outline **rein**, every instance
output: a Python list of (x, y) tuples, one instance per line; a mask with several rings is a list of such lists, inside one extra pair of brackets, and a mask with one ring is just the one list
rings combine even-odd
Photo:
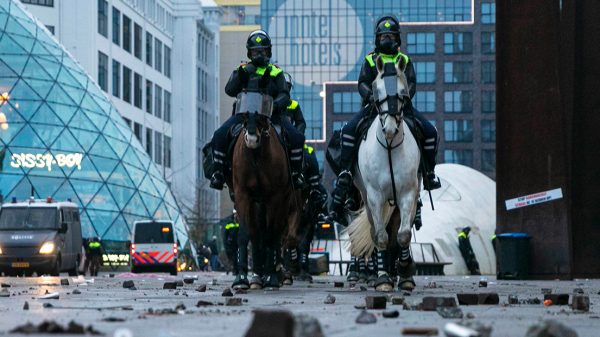
[[(387, 150), (388, 158), (389, 171), (390, 171), (392, 187), (394, 206), (398, 206), (397, 198), (397, 194), (394, 175), (392, 157), (392, 150), (393, 150), (403, 144), (404, 140), (404, 129), (403, 132), (403, 136), (401, 141), (396, 145), (392, 147), (393, 141), (393, 137), (388, 143), (387, 139), (385, 144), (378, 138), (376, 133), (376, 138), (379, 144)], [(399, 129), (396, 129), (395, 135), (399, 134)], [(380, 123), (383, 128), (383, 123), (380, 118)]]

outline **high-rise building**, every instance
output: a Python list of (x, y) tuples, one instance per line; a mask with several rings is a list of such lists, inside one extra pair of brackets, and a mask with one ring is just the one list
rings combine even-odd
[[(272, 60), (294, 76), (294, 89), (291, 95), (300, 102), (307, 121), (306, 139), (316, 147), (319, 160), (323, 163), (326, 144), (334, 130), (339, 130), (343, 124), (359, 111), (361, 102), (356, 83), (365, 56), (374, 49), (374, 25), (377, 19), (386, 14), (396, 15), (401, 25), (402, 51), (408, 55), (414, 63), (417, 76), (417, 93), (413, 101), (416, 106), (437, 128), (440, 135), (438, 162), (457, 163), (473, 167), (494, 179), (495, 172), (495, 0), (422, 1), (402, 0), (380, 0), (376, 1), (344, 0), (319, 1), (315, 0), (261, 0), (261, 25), (270, 35), (274, 44)], [(333, 176), (330, 169), (325, 169), (326, 187), (331, 188)]]
[[(113, 55), (104, 48), (85, 52), (98, 56), (98, 81), (94, 80), (81, 64), (17, 0), (0, 1), (0, 127), (0, 195), (5, 199), (45, 198), (50, 196), (58, 200), (70, 199), (80, 206), (83, 237), (99, 236), (105, 243), (105, 248), (115, 252), (127, 252), (131, 227), (134, 221), (142, 219), (171, 219), (175, 222), (179, 243), (185, 246), (188, 241), (188, 231), (182, 214), (164, 178), (164, 173), (153, 155), (162, 155), (160, 148), (144, 146), (137, 138), (137, 132), (118, 111), (119, 105), (107, 90), (108, 55)], [(121, 95), (128, 91), (135, 101), (139, 95), (129, 87), (119, 85)], [(160, 141), (158, 133), (146, 128), (150, 141)], [(133, 68), (129, 70), (136, 79), (137, 71)], [(167, 90), (171, 88), (158, 81)], [(116, 70), (130, 69), (124, 66)]]
[(201, 148), (211, 137), (219, 118), (219, 91), (216, 85), (219, 81), (219, 23), (221, 11), (212, 0), (60, 0), (21, 0), (29, 11), (42, 22), (94, 79), (123, 118), (156, 166), (162, 178), (167, 182), (181, 207), (189, 214), (209, 218), (218, 216), (219, 202), (218, 193), (209, 189), (203, 178), (201, 160)]

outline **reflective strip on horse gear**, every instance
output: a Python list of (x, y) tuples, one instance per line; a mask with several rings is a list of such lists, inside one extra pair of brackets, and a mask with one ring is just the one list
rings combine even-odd
[(354, 144), (353, 142), (352, 142), (343, 141), (342, 144), (343, 145), (348, 146), (352, 146), (353, 148)]
[(293, 149), (292, 148), (291, 153), (301, 153), (303, 149), (301, 148), (299, 149)]
[(427, 143), (431, 143), (435, 142), (435, 138), (428, 138), (430, 139), (426, 139), (425, 142)]
[[(396, 63), (401, 56), (406, 64), (409, 62), (409, 57), (406, 55), (400, 52), (397, 53), (399, 54), (394, 55), (380, 54), (376, 54), (381, 57), (384, 63)], [(375, 67), (375, 62), (373, 58), (374, 54), (376, 53), (369, 53), (365, 58), (371, 67)]]
[(215, 156), (214, 161), (217, 163), (223, 164), (224, 163), (223, 160), (220, 159), (216, 157)]
[(304, 146), (304, 150), (305, 148), (309, 154), (313, 154), (312, 153), (314, 150), (314, 148), (305, 144)]
[(424, 149), (428, 150), (432, 150), (436, 148), (435, 147), (434, 145), (430, 145), (428, 146), (424, 146)]
[(298, 101), (294, 100), (291, 100), (290, 104), (288, 105), (287, 109), (295, 110), (298, 106), (299, 105)]
[(226, 157), (226, 154), (222, 152), (215, 150), (214, 149), (214, 154), (217, 155), (224, 157)]
[(302, 160), (302, 156), (292, 156), (289, 158), (293, 161), (300, 161)]
[(228, 223), (227, 225), (226, 223), (225, 229), (228, 230), (234, 228), (238, 228), (239, 226), (239, 224), (237, 223)]
[(347, 134), (342, 134), (342, 138), (346, 138), (348, 139), (355, 140), (355, 137), (351, 135)]
[(462, 237), (466, 239), (467, 237), (466, 233), (462, 232), (461, 231), (458, 235), (458, 237)]
[[(260, 75), (264, 75), (266, 69), (270, 67), (271, 68), (270, 72), (270, 76), (275, 77), (284, 71), (274, 65), (270, 64), (269, 66), (265, 67), (257, 67), (256, 70), (256, 74)], [(243, 65), (243, 68), (246, 68), (247, 65)]]
[(315, 175), (310, 177), (309, 176), (309, 181), (318, 181), (320, 177), (318, 176), (320, 175)]

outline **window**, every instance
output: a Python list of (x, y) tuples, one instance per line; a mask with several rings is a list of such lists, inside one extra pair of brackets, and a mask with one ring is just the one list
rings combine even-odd
[(435, 62), (414, 62), (415, 70), (417, 78), (417, 84), (435, 83), (436, 79), (435, 74)]
[(483, 149), (481, 153), (481, 167), (482, 171), (489, 172), (494, 171), (495, 169), (496, 163), (496, 159), (495, 150), (491, 149)]
[(484, 54), (491, 54), (495, 53), (495, 32), (481, 32), (481, 52)]
[(131, 53), (131, 19), (125, 15), (123, 15), (123, 49)]
[(127, 67), (123, 66), (123, 100), (129, 103), (131, 103), (131, 92), (132, 70)]
[(155, 55), (154, 59), (155, 63), (155, 69), (160, 72), (162, 72), (162, 43), (159, 39), (155, 38), (155, 46), (154, 44), (155, 50)]
[(481, 22), (484, 24), (495, 24), (496, 22), (496, 8), (495, 3), (482, 3), (481, 6)]
[(444, 112), (464, 113), (468, 113), (472, 112), (472, 91), (449, 91), (444, 93)]
[(481, 79), (482, 83), (495, 83), (496, 81), (496, 66), (495, 61), (483, 61), (481, 64), (482, 69), (481, 70)]
[(139, 59), (141, 60), (142, 58), (142, 37), (143, 33), (141, 25), (140, 27), (137, 23), (134, 23), (134, 56)]
[(457, 61), (453, 62), (444, 62), (444, 83), (472, 83), (472, 63), (469, 61)]
[(165, 45), (164, 48), (164, 73), (167, 78), (171, 78), (171, 49)]
[(162, 134), (159, 132), (155, 132), (155, 149), (154, 158), (156, 163), (158, 164), (162, 164), (162, 157), (163, 153), (162, 146)]
[(155, 116), (159, 118), (162, 118), (162, 89), (159, 85), (155, 85), (155, 90), (154, 94), (155, 98), (154, 111)]
[(435, 33), (407, 33), (407, 51), (409, 55), (418, 54), (434, 54), (435, 50)]
[(360, 111), (362, 98), (357, 92), (333, 92), (333, 114), (353, 114)]
[(168, 168), (172, 167), (171, 166), (171, 138), (165, 135), (163, 139), (164, 153), (164, 166)]
[(150, 158), (152, 158), (153, 146), (152, 147), (153, 141), (152, 136), (153, 132), (152, 131), (150, 128), (146, 128), (146, 151)]
[(472, 36), (471, 32), (448, 32), (444, 34), (444, 54), (472, 54), (473, 45)]
[(151, 81), (147, 80), (146, 81), (146, 112), (152, 114), (153, 94), (152, 95), (153, 89), (153, 84)]
[(53, 36), (55, 33), (55, 26), (49, 25), (45, 25), (45, 26), (51, 33)]
[(454, 163), (469, 166), (473, 166), (473, 154), (472, 150), (464, 149), (445, 149), (444, 152), (444, 163)]
[(171, 93), (165, 90), (164, 91), (164, 120), (169, 123), (171, 122)]
[(138, 108), (142, 109), (142, 81), (142, 77), (140, 74), (136, 73), (134, 75), (134, 105)]
[(108, 35), (108, 2), (105, 0), (98, 0), (98, 33), (105, 37), (109, 36)]
[(113, 96), (118, 97), (120, 97), (120, 68), (121, 66), (119, 62), (113, 59), (112, 64), (112, 92)]
[(481, 102), (481, 107), (482, 113), (495, 113), (496, 111), (496, 98), (495, 91), (482, 91)]
[(153, 37), (150, 33), (146, 32), (146, 61), (147, 65), (152, 66), (152, 60), (153, 50), (152, 45), (153, 41)]
[(419, 112), (426, 113), (431, 112), (435, 112), (436, 104), (436, 98), (435, 91), (420, 91), (415, 94), (412, 101), (415, 107)]
[(136, 122), (134, 122), (134, 134), (137, 139), (142, 143), (142, 132), (143, 128), (142, 125)]
[(120, 26), (120, 12), (117, 8), (113, 7), (112, 8), (112, 40), (114, 44), (120, 45), (120, 33), (121, 35)]
[(38, 5), (42, 6), (53, 7), (54, 3), (54, 0), (21, 0), (22, 3), (27, 4)]
[(482, 142), (490, 143), (496, 141), (496, 127), (495, 120), (481, 120), (481, 138)]
[(102, 53), (103, 52), (98, 52), (98, 83), (101, 89), (105, 91), (106, 93), (108, 90), (108, 56)]
[(444, 120), (444, 138), (446, 142), (473, 142), (473, 128), (471, 120)]

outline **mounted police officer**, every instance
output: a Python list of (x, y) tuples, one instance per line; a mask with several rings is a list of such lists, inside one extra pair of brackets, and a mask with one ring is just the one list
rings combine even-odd
[[(305, 134), (306, 124), (299, 102), (293, 99), (290, 99), (290, 103), (283, 114), (283, 117), (287, 119), (300, 133)], [(284, 74), (290, 95), (293, 87), (293, 81), (291, 75), (288, 73), (284, 73)]]
[[(352, 186), (353, 179), (352, 174), (352, 166), (355, 161), (355, 147), (358, 141), (357, 128), (362, 120), (370, 117), (374, 107), (373, 100), (372, 84), (378, 74), (375, 64), (376, 57), (381, 57), (384, 63), (395, 62), (401, 57), (407, 62), (405, 73), (409, 86), (409, 94), (412, 99), (416, 90), (416, 76), (413, 65), (408, 56), (400, 52), (399, 48), (401, 44), (399, 24), (395, 16), (383, 16), (375, 24), (375, 50), (367, 55), (361, 69), (358, 82), (358, 89), (362, 99), (362, 110), (342, 128), (341, 139), (341, 170), (332, 196), (331, 211), (330, 216), (335, 220), (343, 222), (341, 214), (347, 194)], [(440, 188), (440, 183), (434, 174), (435, 158), (437, 151), (438, 137), (436, 128), (426, 119), (414, 109), (411, 103), (405, 106), (404, 114), (408, 117), (413, 117), (421, 124), (421, 128), (424, 135), (424, 140), (421, 145), (426, 169), (423, 179), (425, 188), (429, 190)]]
[[(273, 114), (271, 118), (272, 122), (280, 125), (285, 131), (291, 145), (290, 154), (290, 159), (292, 175), (292, 182), (295, 188), (303, 187), (304, 179), (302, 172), (302, 166), (304, 137), (286, 119), (280, 117), (290, 102), (289, 93), (282, 70), (275, 65), (270, 63), (271, 53), (271, 39), (265, 31), (258, 30), (251, 33), (246, 41), (247, 55), (251, 62), (240, 65), (231, 75), (225, 89), (227, 96), (236, 97), (241, 91), (249, 89), (249, 83), (259, 83), (259, 89), (273, 98)], [(225, 182), (224, 175), (224, 166), (226, 162), (228, 149), (232, 141), (231, 129), (242, 122), (242, 116), (233, 114), (220, 128), (216, 130), (213, 139), (213, 152), (215, 164), (215, 170), (211, 178), (210, 187), (221, 190)]]

